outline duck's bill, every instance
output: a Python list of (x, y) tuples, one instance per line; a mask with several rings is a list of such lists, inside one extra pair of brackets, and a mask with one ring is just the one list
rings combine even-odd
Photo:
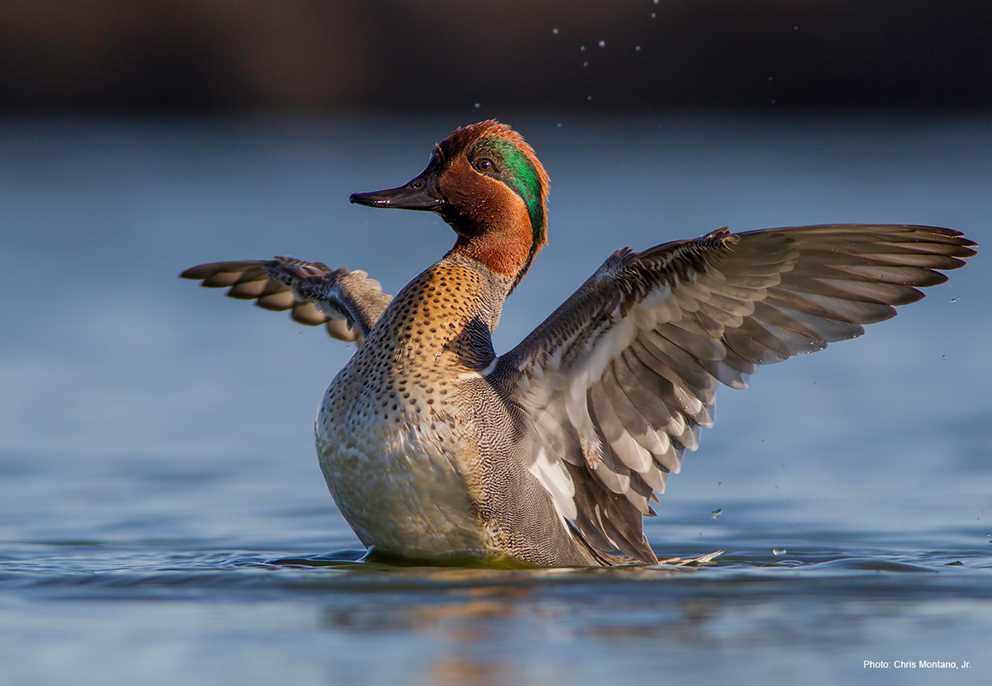
[(363, 193), (355, 193), (350, 196), (350, 202), (365, 205), (372, 207), (417, 210), (440, 210), (446, 203), (437, 188), (437, 182), (436, 166), (433, 162), (419, 175), (403, 186), (385, 190)]
[(443, 199), (435, 196), (423, 189), (412, 189), (405, 185), (397, 188), (365, 193), (355, 193), (350, 196), (350, 202), (373, 207), (418, 210), (439, 210), (444, 203)]

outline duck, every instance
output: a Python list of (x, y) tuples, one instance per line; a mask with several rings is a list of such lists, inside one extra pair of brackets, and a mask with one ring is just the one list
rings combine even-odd
[(659, 558), (643, 530), (671, 476), (680, 472), (685, 454), (698, 449), (700, 429), (712, 426), (716, 391), (721, 386), (744, 390), (756, 368), (862, 335), (865, 326), (895, 316), (895, 308), (923, 298), (920, 288), (938, 285), (976, 253), (976, 244), (957, 230), (922, 225), (830, 224), (736, 232), (722, 227), (693, 239), (669, 241), (640, 251), (624, 248), (613, 253), (569, 298), (514, 348), (498, 356), (492, 342), (506, 301), (549, 241), (549, 177), (534, 150), (515, 129), (494, 119), (459, 127), (434, 147), (426, 170), (399, 187), (350, 195), (350, 202), (367, 207), (434, 212), (455, 232), (454, 246), (392, 297), (368, 273), (295, 258), (212, 262), (189, 268), (180, 275), (270, 310), (288, 311), (299, 324), (325, 327), (331, 338), (354, 344), (355, 352), (327, 387), (315, 424), (316, 452), (330, 495), (364, 546), (383, 559), (429, 564), (554, 568), (658, 564)]

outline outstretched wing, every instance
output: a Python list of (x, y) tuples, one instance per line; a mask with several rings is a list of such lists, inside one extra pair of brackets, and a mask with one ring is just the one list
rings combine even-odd
[(939, 271), (961, 267), (975, 244), (954, 230), (909, 225), (825, 225), (734, 233), (724, 227), (696, 240), (667, 243), (639, 253), (624, 250), (613, 254), (591, 278), (525, 340), (499, 359), (490, 379), (532, 420), (531, 434), (538, 447), (532, 472), (540, 479), (571, 526), (606, 561), (622, 559), (656, 560), (643, 532), (642, 515), (654, 514), (648, 503), (665, 489), (667, 474), (680, 472), (683, 451), (698, 448), (698, 428), (712, 426), (715, 390), (720, 383), (742, 389), (757, 365), (780, 362), (796, 354), (822, 350), (829, 342), (861, 336), (864, 325), (893, 317), (896, 307), (924, 297), (915, 286), (932, 286), (947, 280)]
[(337, 339), (361, 344), (392, 298), (382, 290), (381, 285), (363, 271), (333, 270), (319, 262), (312, 262), (286, 257), (276, 257), (270, 260), (228, 261), (198, 265), (182, 272), (181, 277), (200, 280), (203, 287), (227, 287), (229, 297), (256, 301), (256, 306), (275, 311), (290, 310), (292, 319), (302, 324), (314, 326), (324, 324), (329, 335)]

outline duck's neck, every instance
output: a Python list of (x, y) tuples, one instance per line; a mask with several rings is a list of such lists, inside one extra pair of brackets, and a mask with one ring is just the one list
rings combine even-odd
[(461, 287), (457, 286), (453, 298), (459, 305), (460, 315), (467, 320), (482, 321), (491, 333), (497, 328), (502, 312), (502, 307), (514, 284), (512, 277), (495, 271), (488, 265), (477, 258), (457, 249), (458, 245), (433, 267), (437, 274), (451, 273), (460, 274)]
[(485, 368), (494, 358), (491, 337), (500, 317), (503, 303), (512, 283), (509, 278), (497, 275), (474, 259), (452, 252), (420, 274), (398, 293), (374, 330), (373, 335), (382, 338), (367, 343), (365, 347), (386, 352), (394, 365), (401, 361), (405, 365), (475, 371)]
[(509, 281), (509, 292), (520, 280), (526, 272), (538, 248), (536, 233), (526, 212), (518, 212), (489, 218), (485, 226), (474, 226), (460, 232), (456, 226), (459, 236), (450, 254), (472, 260), (482, 265), (494, 274)]

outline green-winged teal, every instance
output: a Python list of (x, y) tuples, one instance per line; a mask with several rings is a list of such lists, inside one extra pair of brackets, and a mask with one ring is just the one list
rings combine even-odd
[(545, 566), (600, 566), (658, 561), (643, 531), (642, 516), (653, 514), (650, 504), (680, 469), (683, 451), (697, 449), (698, 428), (711, 426), (715, 392), (720, 383), (742, 389), (754, 368), (863, 334), (862, 325), (893, 317), (895, 308), (922, 298), (917, 286), (931, 286), (947, 280), (939, 271), (961, 267), (975, 244), (951, 229), (906, 225), (822, 225), (735, 233), (723, 227), (695, 240), (672, 241), (637, 253), (626, 248), (613, 254), (565, 303), (510, 352), (497, 357), (491, 341), (505, 301), (547, 241), (549, 179), (531, 147), (511, 127), (485, 120), (456, 130), (435, 148), (427, 169), (401, 188), (351, 195), (354, 204), (437, 212), (457, 234), (454, 248), (391, 298), (367, 274), (289, 258), (204, 264), (182, 274), (270, 309), (291, 309), (295, 321), (326, 325), (331, 336), (356, 343), (357, 352), (329, 385), (316, 422), (318, 460), (336, 504), (364, 544), (383, 554), (411, 560)]

